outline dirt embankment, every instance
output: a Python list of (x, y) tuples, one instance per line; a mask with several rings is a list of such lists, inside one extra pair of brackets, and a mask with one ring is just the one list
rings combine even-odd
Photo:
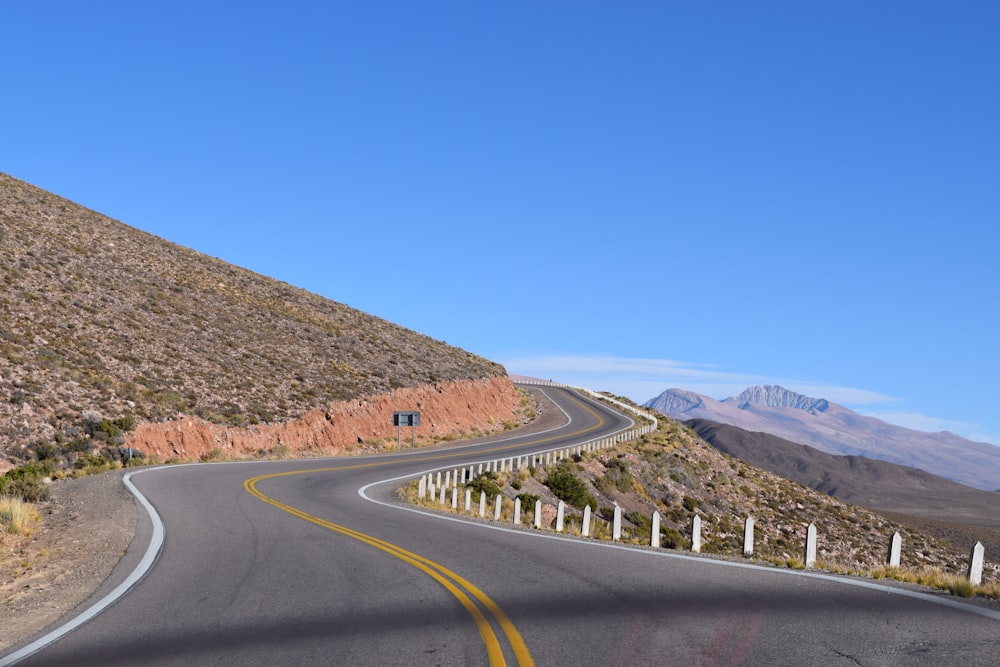
[[(499, 376), (486, 379), (457, 381), (404, 389), (359, 399), (334, 403), (326, 408), (309, 411), (295, 421), (242, 428), (213, 424), (195, 417), (187, 417), (169, 422), (140, 424), (129, 436), (126, 444), (146, 454), (166, 458), (196, 459), (214, 452), (223, 456), (258, 455), (283, 447), (292, 452), (339, 453), (363, 443), (397, 438), (397, 430), (392, 421), (393, 411), (421, 411), (421, 425), (415, 428), (415, 438), (435, 438), (478, 430), (485, 433), (494, 433), (504, 429), (504, 423), (516, 418), (521, 398), (508, 376)], [(410, 427), (404, 427), (402, 437), (409, 440), (411, 436)]]

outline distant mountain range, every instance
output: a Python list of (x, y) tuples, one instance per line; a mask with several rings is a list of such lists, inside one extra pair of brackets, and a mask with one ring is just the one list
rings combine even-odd
[(917, 468), (971, 487), (992, 491), (1000, 490), (1000, 447), (966, 440), (949, 432), (926, 433), (893, 425), (878, 419), (861, 415), (828, 400), (807, 397), (777, 386), (752, 386), (737, 396), (719, 400), (681, 389), (670, 389), (644, 404), (677, 420), (702, 419), (738, 427), (747, 431), (766, 433), (832, 454), (866, 457)]
[(938, 522), (950, 522), (991, 530), (1000, 538), (1000, 493), (971, 488), (916, 468), (858, 456), (841, 456), (827, 453), (765, 433), (747, 431), (737, 427), (701, 419), (693, 419), (682, 422), (717, 449), (754, 466), (770, 471), (820, 492), (875, 510), (898, 513)]

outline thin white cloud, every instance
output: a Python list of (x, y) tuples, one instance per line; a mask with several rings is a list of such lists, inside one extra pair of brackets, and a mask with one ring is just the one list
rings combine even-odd
[(680, 388), (719, 399), (738, 394), (748, 387), (756, 385), (779, 385), (802, 394), (848, 405), (890, 404), (898, 399), (869, 390), (829, 385), (823, 383), (730, 372), (707, 363), (693, 363), (667, 359), (637, 358), (605, 356), (522, 356), (501, 361), (510, 373), (545, 379), (552, 379), (597, 390), (610, 391), (642, 403), (671, 388)]
[(980, 425), (938, 418), (902, 410), (885, 410), (885, 406), (901, 403), (902, 399), (866, 389), (833, 385), (820, 382), (731, 372), (708, 363), (693, 363), (667, 359), (631, 358), (599, 355), (589, 356), (528, 356), (524, 355), (501, 360), (509, 373), (543, 379), (550, 379), (567, 384), (621, 395), (641, 404), (674, 387), (719, 399), (739, 394), (748, 387), (756, 385), (777, 385), (813, 398), (822, 398), (843, 405), (860, 413), (911, 429), (928, 432), (950, 431), (966, 439), (1000, 445), (1000, 436), (983, 433)]

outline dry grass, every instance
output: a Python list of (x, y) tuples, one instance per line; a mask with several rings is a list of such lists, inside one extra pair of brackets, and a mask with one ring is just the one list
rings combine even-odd
[(31, 535), (37, 527), (40, 520), (40, 516), (34, 505), (15, 497), (4, 496), (0, 498), (0, 532), (26, 537)]

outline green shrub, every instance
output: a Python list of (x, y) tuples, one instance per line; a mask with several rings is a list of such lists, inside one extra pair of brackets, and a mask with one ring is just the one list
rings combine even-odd
[(533, 510), (537, 501), (541, 499), (538, 495), (527, 493), (522, 493), (515, 496), (521, 500), (522, 510), (528, 509), (529, 510)]
[(473, 498), (479, 498), (481, 494), (485, 493), (491, 502), (503, 491), (492, 477), (494, 473), (488, 473), (466, 482), (465, 487), (473, 490)]
[(604, 493), (610, 495), (613, 491), (626, 492), (630, 491), (634, 486), (635, 480), (629, 469), (629, 464), (624, 458), (613, 458), (605, 464), (606, 472), (602, 477), (595, 480), (595, 486)]
[(581, 510), (588, 505), (593, 509), (597, 509), (597, 499), (589, 492), (586, 482), (575, 476), (562, 466), (558, 466), (549, 471), (545, 484), (557, 497), (569, 504)]
[(55, 471), (49, 460), (39, 463), (26, 465), (10, 470), (0, 478), (0, 495), (11, 496), (22, 499), (27, 502), (37, 502), (46, 500), (50, 497), (48, 490), (43, 480)]
[(636, 511), (623, 513), (623, 517), (637, 527), (647, 531), (651, 530), (651, 517), (642, 512)]

